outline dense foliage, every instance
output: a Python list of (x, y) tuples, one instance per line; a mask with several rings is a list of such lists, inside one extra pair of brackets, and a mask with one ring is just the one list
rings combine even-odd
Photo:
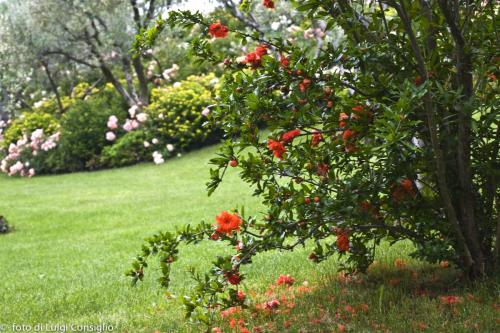
[[(206, 60), (224, 64), (226, 71), (220, 91), (220, 102), (212, 114), (214, 122), (222, 128), (228, 140), (215, 159), (208, 186), (210, 194), (219, 185), (228, 167), (237, 167), (243, 180), (251, 184), (269, 210), (262, 218), (246, 216), (243, 211), (224, 212), (217, 216), (215, 226), (205, 222), (174, 233), (161, 233), (150, 238), (128, 273), (134, 281), (142, 280), (149, 256), (158, 254), (162, 272), (161, 285), (169, 286), (171, 267), (178, 257), (180, 243), (196, 243), (203, 240), (223, 241), (236, 248), (234, 255), (218, 257), (211, 271), (203, 275), (192, 272), (197, 285), (192, 294), (183, 298), (188, 314), (208, 324), (215, 308), (244, 304), (234, 288), (245, 278), (240, 266), (250, 263), (257, 253), (274, 249), (291, 250), (311, 240), (316, 245), (309, 258), (317, 263), (332, 255), (338, 255), (347, 269), (364, 271), (372, 261), (381, 241), (411, 240), (415, 245), (414, 256), (428, 261), (449, 260), (473, 278), (495, 273), (500, 260), (499, 177), (499, 157), (500, 133), (498, 112), (498, 36), (493, 25), (499, 8), (490, 1), (470, 1), (465, 5), (447, 1), (290, 1), (307, 16), (306, 24), (323, 23), (325, 36), (338, 36), (336, 41), (322, 44), (317, 50), (305, 48), (291, 40), (233, 31), (214, 19), (184, 11), (172, 12), (167, 19), (159, 19), (148, 32), (137, 37), (137, 47), (150, 47), (161, 30), (168, 26), (201, 27), (206, 35), (192, 39), (193, 53)], [(229, 57), (213, 46), (210, 40), (238, 36), (248, 47), (247, 53), (239, 58)], [(263, 1), (270, 10), (284, 1)], [(271, 132), (261, 132), (257, 125), (264, 122)], [(252, 1), (242, 1), (242, 8), (251, 8)]]
[(212, 74), (203, 77), (191, 76), (175, 85), (156, 88), (152, 90), (151, 104), (147, 107), (147, 113), (152, 121), (149, 126), (149, 131), (154, 134), (163, 142), (168, 142), (181, 149), (185, 149), (196, 146), (208, 143), (214, 140), (213, 130), (207, 126), (203, 126), (207, 121), (208, 111), (202, 112), (208, 109), (215, 102), (213, 95), (218, 79)]

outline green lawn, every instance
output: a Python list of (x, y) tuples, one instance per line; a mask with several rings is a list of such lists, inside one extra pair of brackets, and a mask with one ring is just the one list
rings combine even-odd
[[(124, 273), (129, 267), (131, 259), (139, 250), (144, 238), (155, 232), (206, 219), (211, 221), (220, 211), (244, 205), (247, 213), (259, 213), (259, 201), (251, 196), (251, 190), (239, 180), (235, 170), (231, 170), (221, 188), (211, 197), (207, 197), (204, 184), (208, 179), (208, 162), (216, 149), (212, 147), (185, 155), (159, 166), (145, 164), (127, 168), (90, 173), (38, 177), (27, 179), (0, 177), (0, 211), (15, 228), (15, 232), (0, 237), (0, 331), (11, 332), (11, 324), (56, 324), (113, 325), (115, 332), (199, 332), (200, 328), (193, 327), (182, 320), (182, 310), (178, 303), (166, 300), (155, 281), (157, 274), (154, 267), (146, 275), (145, 282), (133, 288)], [(477, 323), (479, 332), (493, 332), (498, 322), (498, 285), (491, 282), (480, 284), (470, 291), (465, 286), (457, 289), (445, 277), (455, 277), (449, 271), (442, 279), (451, 290), (437, 290), (429, 296), (414, 296), (411, 282), (404, 284), (408, 270), (401, 272), (388, 265), (387, 272), (375, 272), (363, 283), (345, 287), (335, 279), (335, 259), (316, 266), (307, 260), (307, 249), (290, 253), (269, 253), (259, 256), (253, 266), (242, 268), (248, 278), (243, 285), (246, 290), (255, 290), (259, 296), (281, 274), (292, 274), (299, 283), (308, 278), (314, 291), (297, 300), (297, 306), (293, 311), (302, 320), (294, 321), (289, 332), (330, 332), (338, 327), (337, 310), (347, 302), (368, 303), (370, 311), (344, 320), (348, 331), (378, 331), (372, 326), (383, 322), (391, 332), (411, 331), (418, 321), (424, 321), (431, 331), (469, 331)], [(197, 246), (186, 248), (182, 260), (174, 265), (173, 293), (180, 294), (192, 286), (185, 272), (187, 267), (207, 268), (214, 255), (225, 250), (220, 243), (208, 242)], [(381, 263), (389, 264), (409, 251), (411, 245), (401, 244), (394, 249), (383, 248), (379, 253)], [(437, 296), (444, 293), (464, 296), (465, 301), (457, 308), (449, 309), (439, 304)], [(258, 325), (273, 321), (276, 333), (285, 331), (281, 325), (285, 317), (279, 314), (274, 317), (259, 317), (254, 320)], [(386, 274), (401, 274), (403, 282), (395, 288), (387, 284)], [(439, 268), (413, 263), (419, 269), (440, 277)], [(328, 316), (312, 323), (309, 319), (321, 310)], [(473, 293), (476, 300), (467, 300), (465, 296), (469, 292)], [(387, 286), (381, 294), (381, 286)]]

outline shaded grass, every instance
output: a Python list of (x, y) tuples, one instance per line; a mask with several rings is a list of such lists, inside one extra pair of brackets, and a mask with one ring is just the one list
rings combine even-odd
[[(266, 291), (247, 291), (254, 299), (249, 308), (240, 313), (223, 318), (220, 323), (224, 331), (236, 332), (240, 331), (240, 319), (251, 332), (418, 332), (498, 332), (500, 321), (499, 285), (492, 280), (467, 284), (461, 283), (460, 272), (452, 268), (447, 268), (415, 262), (399, 267), (386, 261), (374, 263), (367, 275), (346, 276), (342, 274), (325, 273), (307, 280), (297, 279), (292, 287), (269, 285)], [(258, 308), (273, 299), (279, 300), (280, 304), (275, 310)], [(446, 301), (448, 296), (456, 296), (459, 302), (450, 304)]]
[[(247, 214), (259, 213), (262, 208), (257, 198), (251, 197), (251, 189), (239, 180), (235, 171), (230, 169), (226, 180), (214, 195), (208, 199), (204, 185), (208, 178), (208, 160), (213, 156), (215, 147), (210, 147), (167, 162), (161, 166), (145, 164), (127, 168), (87, 173), (19, 179), (0, 177), (0, 211), (15, 228), (15, 232), (0, 236), (0, 321), (9, 333), (12, 324), (78, 324), (95, 325), (101, 323), (114, 326), (114, 332), (199, 332), (200, 328), (185, 323), (179, 303), (167, 301), (155, 281), (159, 273), (153, 268), (148, 271), (144, 282), (133, 289), (123, 272), (128, 269), (132, 257), (137, 254), (145, 238), (160, 230), (173, 230), (179, 226), (205, 219), (210, 221), (222, 210), (245, 206)], [(257, 295), (276, 279), (279, 274), (292, 274), (299, 282), (307, 279), (316, 284), (318, 296), (309, 295), (303, 299), (307, 311), (300, 310), (304, 315), (321, 308), (337, 308), (317, 297), (326, 294), (320, 290), (337, 290), (330, 283), (336, 269), (336, 263), (333, 259), (316, 266), (307, 260), (308, 248), (287, 253), (271, 252), (259, 255), (252, 266), (242, 268), (247, 277), (242, 286), (247, 290), (255, 290)], [(215, 255), (227, 251), (220, 243), (208, 242), (183, 249), (182, 259), (174, 265), (172, 292), (181, 294), (193, 286), (186, 273), (187, 267), (194, 266), (201, 270), (207, 269)], [(401, 328), (395, 324), (403, 315), (412, 316), (414, 309), (422, 309), (421, 317), (425, 318), (426, 305), (418, 298), (406, 298), (406, 307), (395, 301), (405, 299), (396, 289), (388, 288), (383, 302), (390, 316), (385, 326), (396, 332)], [(478, 297), (486, 296), (484, 308), (479, 302), (473, 309), (485, 318), (491, 318), (491, 297), (498, 296), (498, 287), (492, 291), (487, 284), (477, 287)], [(380, 248), (379, 257), (390, 262), (411, 250), (410, 244), (402, 243), (396, 249)], [(363, 302), (376, 302), (377, 285), (367, 285), (364, 292), (359, 291), (359, 297), (366, 298)], [(369, 324), (361, 320), (358, 324), (349, 323), (348, 329), (371, 331)], [(310, 330), (308, 320), (290, 327), (290, 331)], [(329, 323), (319, 327), (325, 331), (332, 330)], [(280, 319), (274, 318), (277, 328)]]

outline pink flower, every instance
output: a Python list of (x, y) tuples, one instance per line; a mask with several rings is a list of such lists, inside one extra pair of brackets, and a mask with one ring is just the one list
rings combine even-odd
[(129, 119), (128, 118), (123, 126), (123, 129), (128, 132), (129, 132), (139, 127), (139, 125), (138, 121)]
[(147, 114), (145, 113), (139, 113), (136, 118), (137, 118), (137, 120), (141, 123), (143, 123), (147, 121)]
[(106, 134), (106, 140), (110, 141), (114, 141), (116, 139), (116, 135), (113, 132), (109, 131)]
[(32, 168), (30, 168), (28, 172), (28, 175), (31, 179), (31, 177), (35, 176), (35, 170)]
[(113, 116), (110, 116), (107, 123), (107, 127), (110, 129), (114, 129), (118, 128), (118, 120), (116, 116), (112, 115)]
[(204, 109), (201, 113), (203, 116), (207, 117), (209, 115), (210, 111), (210, 110), (208, 107)]

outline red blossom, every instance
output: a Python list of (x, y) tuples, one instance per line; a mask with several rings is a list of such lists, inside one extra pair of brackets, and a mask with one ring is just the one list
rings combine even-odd
[(348, 115), (345, 113), (340, 113), (339, 118), (339, 128), (344, 128), (347, 124), (347, 122), (345, 121), (349, 120), (349, 115)]
[(238, 290), (237, 295), (236, 295), (238, 299), (238, 300), (243, 301), (244, 301), (246, 297), (245, 293), (241, 290)]
[(225, 272), (224, 275), (229, 283), (233, 285), (238, 285), (241, 281), (241, 277), (238, 272), (232, 271), (230, 272)]
[(290, 286), (294, 284), (295, 279), (289, 275), (280, 275), (276, 282), (278, 286), (279, 285), (285, 284), (289, 286)]
[(248, 53), (243, 61), (243, 64), (249, 64), (254, 68), (260, 67), (262, 62), (262, 57), (268, 53), (268, 50), (266, 45), (262, 44), (258, 46), (257, 46), (255, 50), (252, 52)]
[(305, 92), (307, 90), (311, 83), (311, 80), (309, 79), (303, 79), (303, 81), (299, 84), (299, 88), (301, 92)]
[(461, 297), (452, 295), (447, 295), (449, 296), (441, 296), (440, 299), (441, 304), (446, 305), (453, 305), (458, 304), (463, 302), (463, 300)]
[(261, 64), (261, 57), (255, 52), (251, 52), (247, 54), (244, 61), (245, 64), (250, 64), (255, 68), (260, 66)]
[(286, 143), (290, 143), (295, 137), (301, 134), (301, 131), (298, 129), (294, 129), (283, 134), (281, 138), (282, 141), (286, 144)]
[(275, 309), (279, 307), (280, 305), (280, 303), (276, 298), (265, 303), (263, 307), (266, 309)]
[(216, 218), (216, 225), (217, 227), (216, 231), (217, 233), (231, 235), (235, 231), (239, 231), (241, 226), (242, 222), (241, 218), (236, 214), (232, 214), (226, 211), (222, 211)]
[(268, 49), (266, 45), (262, 44), (258, 46), (257, 46), (255, 50), (255, 52), (260, 58), (268, 53)]
[(407, 179), (404, 179), (398, 184), (393, 187), (392, 193), (392, 197), (395, 202), (399, 202), (403, 200), (407, 199), (410, 197), (415, 197), (416, 193), (414, 187), (413, 182), (411, 179), (405, 178)]
[(313, 133), (311, 141), (311, 146), (314, 147), (318, 146), (320, 142), (324, 140), (324, 139), (321, 133), (316, 131), (316, 132)]
[(357, 133), (355, 131), (348, 129), (347, 129), (343, 132), (342, 137), (344, 141), (348, 141), (356, 137)]
[(228, 35), (229, 29), (225, 26), (223, 25), (219, 22), (212, 24), (209, 27), (209, 31), (208, 29), (209, 34), (216, 38), (224, 38)]
[(280, 55), (280, 62), (281, 66), (286, 67), (284, 68), (288, 68), (289, 66), (289, 62), (290, 64), (289, 58), (285, 57), (284, 55)]
[(238, 307), (231, 307), (223, 311), (221, 311), (221, 317), (224, 318), (228, 317), (232, 315), (237, 314), (241, 312), (241, 307), (237, 306)]
[(273, 9), (275, 8), (275, 4), (273, 0), (263, 0), (262, 3), (263, 6), (267, 8)]
[(272, 151), (275, 157), (276, 157), (281, 160), (283, 159), (283, 156), (286, 151), (286, 149), (282, 143), (274, 140), (270, 138), (268, 140), (268, 149)]
[(362, 105), (357, 105), (353, 107), (352, 108), (352, 109), (355, 113), (360, 114), (365, 114), (366, 112), (365, 107)]
[(336, 244), (339, 251), (340, 252), (345, 252), (349, 251), (350, 247), (349, 240), (349, 234), (347, 230), (340, 228), (336, 228), (335, 231), (337, 237)]

